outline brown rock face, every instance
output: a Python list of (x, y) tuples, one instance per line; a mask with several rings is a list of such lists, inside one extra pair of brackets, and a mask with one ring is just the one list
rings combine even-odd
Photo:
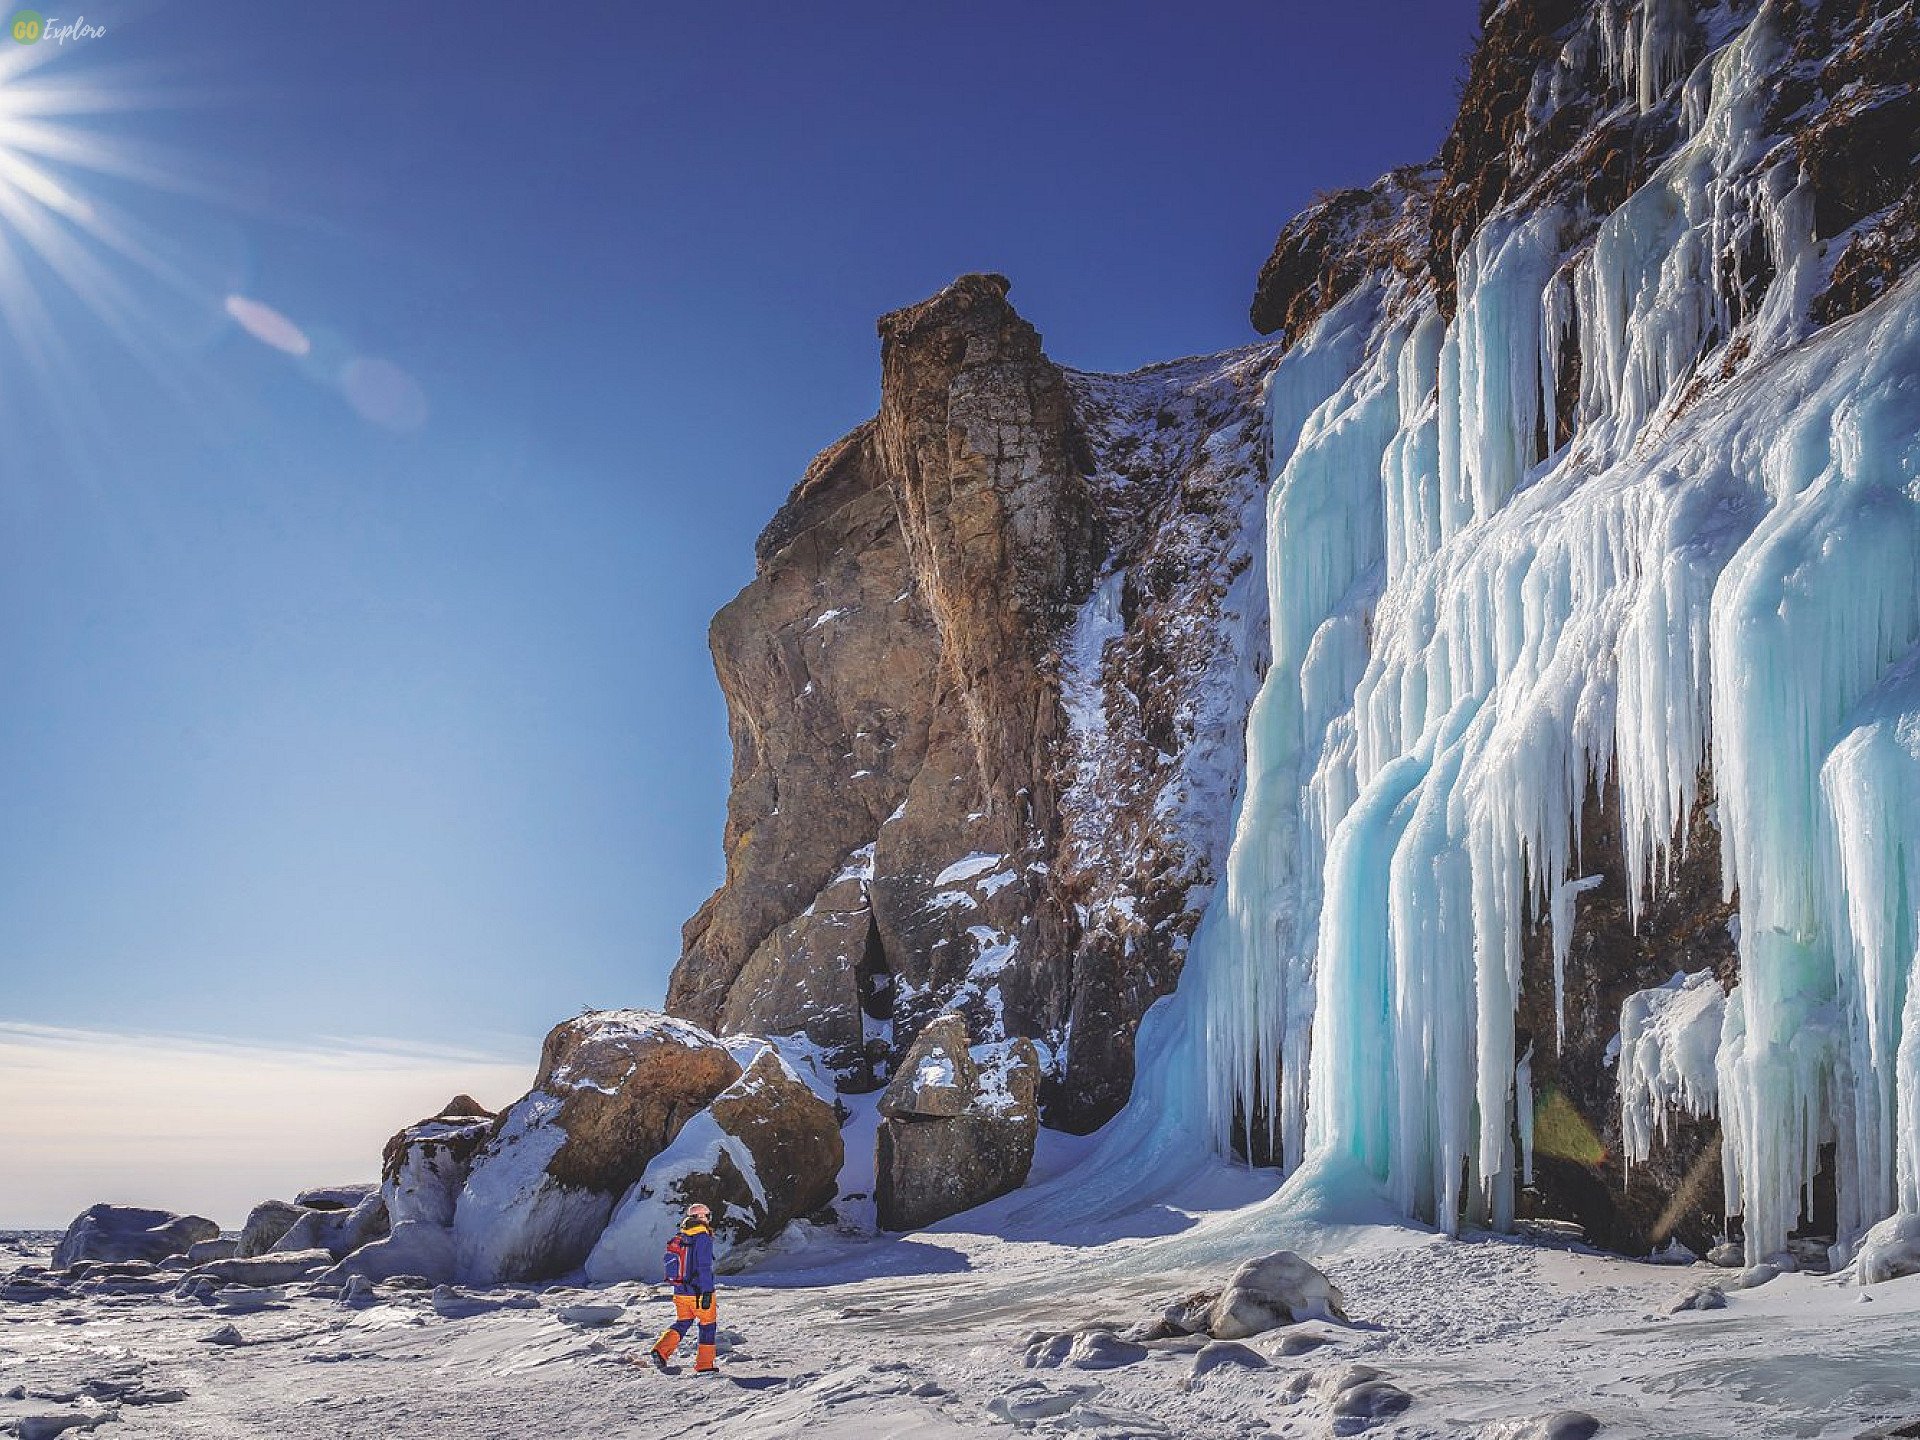
[(883, 1119), (877, 1135), (875, 1199), (880, 1226), (896, 1230), (919, 1228), (1008, 1193), (1023, 1183), (1030, 1168), (1038, 1129), (1038, 1057), (1030, 1041), (1020, 1038), (969, 1050), (965, 1018), (950, 1012), (925, 1025), (879, 1105)]
[(630, 1023), (630, 1012), (601, 1012), (576, 1017), (552, 1028), (544, 1043), (534, 1091), (563, 1097), (553, 1121), (567, 1136), (545, 1171), (560, 1186), (618, 1194), (638, 1178), (647, 1161), (670, 1141), (680, 1128), (742, 1074), (727, 1049), (688, 1027), (662, 1023), (661, 1017), (640, 1015), (641, 1023)]
[(761, 1050), (743, 1074), (650, 1163), (615, 1211), (585, 1263), (587, 1277), (597, 1283), (658, 1277), (662, 1252), (690, 1204), (709, 1206), (719, 1261), (738, 1269), (742, 1247), (774, 1238), (792, 1221), (811, 1215), (834, 1201), (844, 1153), (836, 1107), (823, 1099), (770, 1046)]
[[(1640, 187), (1683, 138), (1680, 84), (1701, 57), (1714, 7), (1697, 0), (1662, 6), (1599, 6), (1588, 0), (1510, 0), (1482, 7), (1483, 33), (1470, 61), (1457, 116), (1432, 165), (1394, 171), (1369, 189), (1337, 191), (1285, 226), (1257, 281), (1251, 314), (1255, 329), (1292, 338), (1369, 274), (1424, 272), (1444, 314), (1452, 316), (1460, 258), (1486, 220), (1502, 207), (1568, 204), (1569, 250)], [(1891, 0), (1808, 0), (1774, 7), (1761, 20), (1785, 40), (1775, 56), (1766, 119), (1782, 147), (1777, 158), (1797, 164), (1809, 188), (1819, 237), (1848, 235), (1827, 287), (1813, 302), (1812, 317), (1823, 325), (1853, 313), (1881, 294), (1920, 257), (1920, 203), (1914, 199), (1920, 154), (1920, 22), (1913, 6)], [(1773, 273), (1764, 237), (1742, 236), (1724, 261), (1732, 289)], [(1666, 41), (1658, 74), (1627, 62), (1638, 26), (1655, 10)], [(1733, 313), (1744, 315), (1743, 296), (1728, 294)]]
[(1249, 317), (1255, 329), (1264, 334), (1280, 332), (1289, 343), (1366, 279), (1390, 268), (1413, 274), (1427, 265), (1427, 220), (1440, 174), (1432, 167), (1411, 167), (1391, 172), (1369, 188), (1340, 190), (1319, 201), (1285, 227), (1259, 274)]
[(724, 1030), (807, 1034), (855, 1069), (919, 990), (953, 991), (989, 948), (1004, 954), (1059, 927), (1043, 883), (1014, 870), (993, 904), (927, 905), (945, 867), (967, 853), (1044, 855), (1056, 812), (1050, 762), (1058, 725), (1056, 691), (1043, 672), (1067, 608), (1084, 595), (1092, 563), (1092, 529), (1063, 373), (1042, 355), (1037, 333), (1011, 310), (1000, 277), (966, 276), (932, 300), (882, 319), (882, 414), (819, 457), (760, 542), (760, 577), (715, 619), (711, 645), (732, 716), (736, 768), (727, 831), (729, 882), (687, 926), (687, 947), (668, 994), (669, 1009)]
[(714, 1037), (695, 1026), (654, 1012), (613, 1011), (582, 1014), (555, 1027), (546, 1038), (534, 1089), (500, 1113), (468, 1167), (452, 1213), (455, 1272), (464, 1282), (486, 1284), (547, 1279), (578, 1267), (592, 1250), (617, 1201), (689, 1120), (741, 1076), (740, 1066)]
[[(1254, 627), (1222, 636), (1250, 558), (1245, 522), (1259, 491), (1257, 392), (1266, 350), (1117, 378), (1072, 375), (1049, 360), (998, 276), (975, 275), (883, 320), (881, 413), (819, 456), (759, 541), (757, 578), (715, 618), (709, 637), (729, 711), (735, 761), (726, 832), (727, 882), (688, 924), (667, 1008), (720, 1031), (806, 1035), (829, 1052), (849, 1088), (873, 1088), (927, 1016), (956, 1007), (985, 1035), (1027, 1034), (1046, 1042), (1051, 1115), (1073, 1128), (1098, 1124), (1123, 1102), (1131, 1082), (1132, 1034), (1147, 1004), (1171, 988), (1224, 835), (1226, 802), (1202, 815), (1194, 763), (1216, 784), (1213, 743), (1237, 749), (1246, 696), (1220, 674), (1256, 664)], [(1102, 575), (1112, 594), (1113, 632), (1088, 631), (1088, 595)]]
[(822, 1209), (834, 1200), (845, 1151), (834, 1108), (819, 1097), (768, 1049), (755, 1059), (741, 1079), (715, 1099), (710, 1111), (719, 1129), (743, 1142), (752, 1156), (765, 1201), (749, 1196), (745, 1205), (733, 1198), (733, 1208), (756, 1216), (749, 1229), (753, 1237), (770, 1238), (795, 1219)]

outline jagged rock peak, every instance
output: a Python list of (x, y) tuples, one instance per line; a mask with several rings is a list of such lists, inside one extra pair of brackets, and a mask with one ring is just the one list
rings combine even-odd
[(726, 831), (727, 881), (687, 925), (668, 1010), (721, 1030), (806, 1035), (832, 1058), (845, 1086), (875, 1088), (931, 1015), (956, 1009), (983, 1038), (1025, 1035), (1042, 1043), (1052, 1119), (1078, 1127), (1104, 1121), (1130, 1086), (1132, 1033), (1147, 1005), (1171, 986), (1225, 833), (1215, 733), (1237, 739), (1250, 686), (1226, 672), (1252, 666), (1261, 626), (1219, 625), (1225, 602), (1242, 618), (1251, 559), (1246, 521), (1259, 495), (1258, 388), (1271, 346), (1109, 378), (1068, 372), (1045, 355), (1038, 331), (1012, 307), (1005, 277), (975, 273), (882, 318), (879, 413), (817, 456), (759, 541), (756, 578), (714, 620), (709, 639), (729, 709), (735, 764)]

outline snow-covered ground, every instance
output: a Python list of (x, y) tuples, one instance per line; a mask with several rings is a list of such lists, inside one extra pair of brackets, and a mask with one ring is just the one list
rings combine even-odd
[[(25, 1416), (114, 1414), (109, 1433), (204, 1437), (523, 1436), (933, 1437), (1014, 1433), (1126, 1436), (1557, 1436), (1589, 1433), (1539, 1422), (1567, 1410), (1593, 1415), (1605, 1437), (1853, 1436), (1920, 1417), (1920, 1276), (1865, 1288), (1794, 1273), (1743, 1293), (1736, 1272), (1635, 1263), (1547, 1241), (1471, 1235), (1459, 1240), (1383, 1225), (1287, 1232), (1254, 1206), (1271, 1178), (1219, 1169), (1194, 1186), (1212, 1211), (1157, 1207), (1117, 1224), (1020, 1239), (1020, 1194), (922, 1234), (866, 1240), (832, 1236), (786, 1250), (722, 1289), (723, 1374), (711, 1380), (636, 1364), (671, 1310), (646, 1286), (479, 1292), (515, 1305), (454, 1319), (426, 1291), (377, 1286), (373, 1303), (353, 1309), (296, 1284), (268, 1308), (242, 1313), (161, 1293), (0, 1304), (0, 1424)], [(1039, 1337), (1094, 1328), (1122, 1331), (1199, 1287), (1218, 1287), (1239, 1260), (1290, 1239), (1343, 1291), (1352, 1326), (1310, 1321), (1198, 1354), (1205, 1337), (1147, 1344), (1143, 1358), (1111, 1368), (1027, 1367)], [(1335, 1411), (1361, 1366), (1413, 1397), (1407, 1409), (1372, 1422)], [(1709, 1280), (1729, 1287), (1726, 1309), (1669, 1314), (1674, 1298)], [(623, 1317), (602, 1329), (569, 1323), (561, 1309), (586, 1299), (624, 1304)], [(51, 1242), (19, 1240), (1, 1268), (45, 1257)], [(242, 1343), (208, 1343), (227, 1324)]]

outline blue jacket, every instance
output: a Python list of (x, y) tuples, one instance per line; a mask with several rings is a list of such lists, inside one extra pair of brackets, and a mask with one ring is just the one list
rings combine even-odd
[(690, 1279), (676, 1284), (676, 1294), (695, 1294), (711, 1293), (715, 1288), (714, 1255), (713, 1236), (706, 1226), (694, 1222), (683, 1224), (679, 1233), (689, 1240), (691, 1248)]

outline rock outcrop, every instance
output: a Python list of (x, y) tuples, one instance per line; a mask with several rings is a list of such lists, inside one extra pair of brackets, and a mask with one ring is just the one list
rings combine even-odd
[(585, 1265), (587, 1277), (598, 1284), (623, 1279), (657, 1279), (664, 1248), (690, 1204), (705, 1203), (712, 1212), (717, 1257), (723, 1260), (753, 1242), (773, 1239), (792, 1221), (822, 1209), (834, 1200), (844, 1153), (837, 1112), (770, 1046), (763, 1046), (740, 1077), (682, 1129), (676, 1139), (650, 1161), (645, 1172), (621, 1200)]
[(1031, 1165), (1039, 1122), (1037, 1098), (1039, 1063), (1033, 1044), (1022, 1036), (970, 1048), (965, 1016), (947, 1012), (924, 1026), (878, 1105), (882, 1119), (877, 1135), (875, 1199), (879, 1224), (886, 1229), (916, 1229), (1008, 1193), (1024, 1182)]
[(883, 317), (880, 414), (818, 456), (758, 542), (756, 579), (716, 617), (709, 636), (730, 715), (735, 767), (726, 828), (727, 882), (688, 924), (667, 1008), (719, 1031), (806, 1035), (829, 1052), (849, 1089), (879, 1086), (926, 1019), (948, 1008), (964, 1011), (982, 1036), (1033, 1036), (1044, 1054), (1043, 1099), (1053, 1123), (1084, 1130), (1111, 1116), (1131, 1088), (1133, 1033), (1147, 1005), (1170, 989), (1224, 845), (1233, 763), (1262, 641), (1250, 571), (1260, 478), (1257, 391), (1271, 347), (1119, 377), (1079, 375), (1051, 362), (998, 276), (966, 275), (930, 300)]
[(249, 1213), (241, 1231), (236, 1252), (238, 1257), (248, 1258), (266, 1253), (308, 1212), (306, 1207), (283, 1200), (271, 1199), (257, 1204)]
[(105, 1204), (90, 1207), (72, 1222), (53, 1252), (52, 1266), (60, 1270), (83, 1261), (158, 1261), (187, 1254), (194, 1244), (219, 1238), (219, 1227), (209, 1219), (152, 1209)]
[(279, 1251), (253, 1257), (234, 1257), (210, 1262), (191, 1271), (183, 1278), (183, 1285), (196, 1280), (209, 1280), (225, 1284), (259, 1287), (283, 1284), (317, 1275), (335, 1263), (335, 1257), (326, 1249), (308, 1249)]
[(434, 1115), (406, 1127), (389, 1140), (383, 1150), (381, 1191), (390, 1223), (396, 1226), (409, 1220), (436, 1225), (449, 1225), (473, 1157), (492, 1132), (495, 1116), (469, 1097), (460, 1094)]
[(490, 1138), (474, 1155), (452, 1219), (458, 1272), (465, 1282), (494, 1283), (552, 1278), (578, 1267), (597, 1241), (616, 1202), (683, 1126), (740, 1076), (742, 1070), (724, 1046), (699, 1027), (648, 1011), (609, 1011), (584, 1014), (554, 1027), (545, 1040), (533, 1091), (501, 1113)]

